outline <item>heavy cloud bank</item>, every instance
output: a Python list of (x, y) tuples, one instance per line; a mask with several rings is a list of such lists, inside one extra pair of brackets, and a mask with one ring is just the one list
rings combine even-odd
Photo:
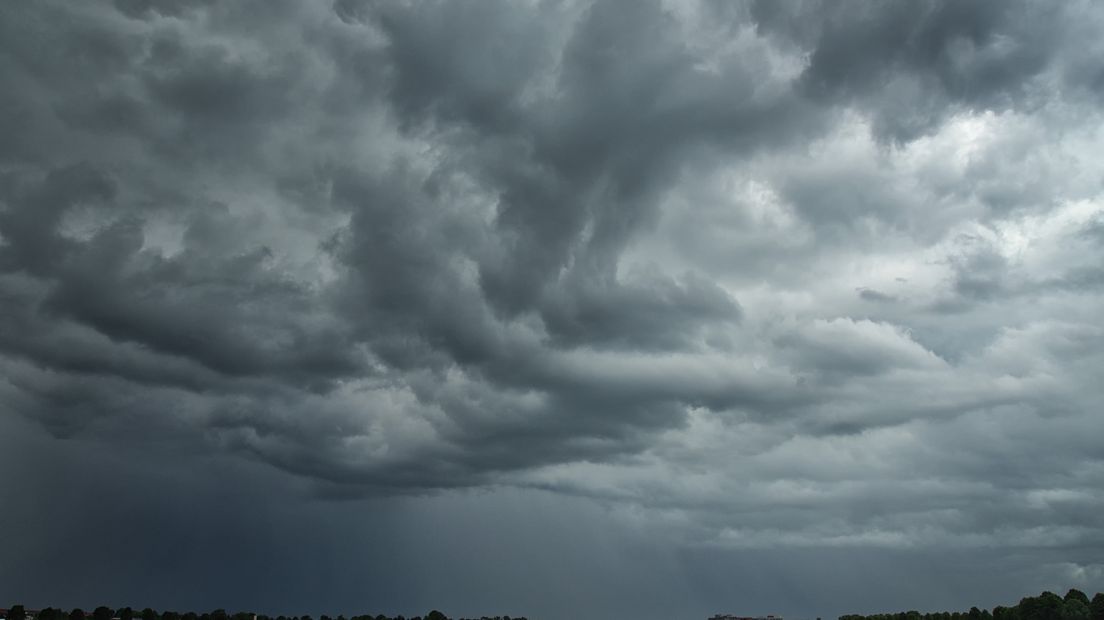
[[(168, 605), (288, 607), (319, 614), (322, 598), (347, 611), (457, 605), (450, 613), (493, 611), (498, 600), (531, 617), (665, 617), (727, 605), (808, 616), (903, 607), (1006, 604), (1044, 587), (1097, 589), (1104, 576), (1104, 416), (1100, 410), (1104, 361), (1103, 9), (1092, 2), (888, 2), (869, 4), (740, 2), (224, 3), (122, 0), (112, 3), (35, 2), (0, 5), (0, 430), (3, 434), (4, 531), (20, 533), (0, 561), (1, 595), (80, 598), (150, 592)], [(111, 559), (114, 570), (59, 590), (50, 574), (67, 548)], [(195, 591), (183, 596), (168, 585), (223, 556)]]

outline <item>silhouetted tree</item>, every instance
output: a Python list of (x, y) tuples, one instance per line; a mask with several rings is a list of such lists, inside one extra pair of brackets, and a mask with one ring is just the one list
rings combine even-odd
[(1042, 620), (1061, 620), (1064, 604), (1064, 600), (1056, 594), (1045, 590), (1038, 598), (1041, 602), (1041, 607), (1044, 617)]
[(990, 611), (973, 607), (967, 613), (953, 612), (937, 612), (921, 614), (915, 611), (901, 612), (889, 614), (857, 615), (841, 615), (838, 620), (1104, 620), (1104, 593), (1098, 593), (1090, 600), (1085, 593), (1072, 587), (1063, 598), (1050, 591), (1044, 591), (1040, 595), (1025, 597), (1012, 607), (996, 606)]
[(93, 620), (112, 620), (114, 614), (113, 610), (104, 606), (99, 606), (94, 609), (93, 614)]
[(131, 607), (127, 606), (119, 609), (116, 613), (119, 619), (120, 620), (134, 620), (134, 612)]
[(1089, 620), (1090, 612), (1089, 605), (1076, 597), (1070, 598), (1067, 597), (1062, 604), (1061, 615), (1062, 620)]
[(23, 605), (13, 605), (8, 612), (8, 620), (26, 620), (26, 613), (25, 609)]
[(1090, 603), (1088, 596), (1082, 591), (1075, 588), (1070, 588), (1064, 597), (1064, 601), (1077, 600), (1083, 603), (1088, 607)]
[(157, 612), (151, 608), (148, 607), (143, 609), (140, 616), (142, 620), (159, 620), (159, 616)]
[(85, 616), (84, 611), (78, 608), (74, 608), (69, 614), (69, 620), (85, 620)]
[(1089, 605), (1090, 611), (1090, 620), (1104, 620), (1104, 593), (1099, 592), (1094, 595)]

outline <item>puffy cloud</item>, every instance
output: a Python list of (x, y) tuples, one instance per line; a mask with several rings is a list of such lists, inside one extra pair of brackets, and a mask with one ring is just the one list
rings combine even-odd
[[(17, 3), (0, 10), (0, 389), (0, 409), (35, 446), (81, 445), (58, 467), (79, 468), (97, 447), (122, 453), (162, 446), (186, 462), (231, 462), (237, 481), (265, 480), (257, 502), (288, 496), (473, 511), (537, 502), (574, 523), (639, 533), (612, 545), (627, 557), (659, 539), (662, 579), (722, 601), (703, 572), (734, 549), (789, 558), (906, 557), (922, 568), (928, 551), (966, 548), (1014, 564), (1019, 585), (1063, 577), (1082, 583), (1099, 574), (1101, 479), (1100, 359), (1104, 204), (1101, 194), (1098, 26), (1104, 14), (1093, 4), (891, 2), (859, 7), (814, 2), (382, 3), (170, 3), (121, 0), (113, 4)], [(156, 486), (120, 461), (88, 474), (131, 480), (139, 496)], [(825, 591), (808, 592), (798, 614), (833, 600)], [(181, 473), (203, 498), (223, 491)], [(378, 525), (400, 532), (406, 515)]]

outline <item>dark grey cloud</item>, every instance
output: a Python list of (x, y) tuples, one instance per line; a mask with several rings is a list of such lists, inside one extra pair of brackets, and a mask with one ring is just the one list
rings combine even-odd
[(1086, 6), (1049, 7), (1028, 3), (983, 2), (959, 3), (931, 2), (897, 3), (853, 9), (815, 1), (782, 8), (763, 1), (753, 5), (752, 13), (761, 29), (789, 39), (810, 52), (809, 65), (800, 82), (811, 96), (856, 104), (869, 110), (876, 135), (897, 140), (909, 140), (928, 133), (959, 109), (1033, 109), (1046, 103), (1044, 74), (1052, 64), (1061, 61), (1062, 37)]
[[(809, 616), (884, 608), (1009, 603), (1029, 590), (1086, 585), (1100, 578), (1100, 420), (1101, 192), (1098, 36), (1104, 15), (1093, 3), (891, 2), (862, 6), (821, 3), (612, 2), (236, 4), (124, 1), (16, 4), (0, 7), (0, 403), (12, 464), (0, 479), (30, 499), (1, 518), (27, 540), (0, 562), (0, 582), (58, 604), (148, 592), (164, 605), (251, 606), (319, 614), (317, 600), (337, 600), (343, 611), (419, 612), (454, 601), (466, 611), (547, 617), (607, 617), (627, 599), (636, 616), (698, 615), (746, 600), (763, 607), (738, 611)], [(115, 562), (99, 581), (53, 593), (42, 575), (67, 545), (100, 556), (129, 531), (147, 556), (137, 565)], [(850, 603), (837, 591), (884, 576), (899, 563), (901, 580), (924, 585)], [(241, 552), (185, 596), (165, 585), (201, 567), (231, 540)], [(92, 504), (98, 491), (112, 507), (87, 520), (47, 515), (71, 493)], [(841, 561), (856, 566), (819, 586), (778, 587), (754, 581), (756, 566), (792, 586)], [(953, 579), (931, 576), (931, 563), (952, 549), (976, 554)], [(231, 590), (226, 576), (261, 563), (267, 572)], [(712, 575), (719, 570), (747, 577), (736, 596)], [(1008, 584), (997, 584), (982, 559), (1007, 565)], [(605, 592), (581, 582), (618, 573)], [(356, 596), (360, 570), (379, 584)], [(431, 572), (414, 560), (436, 552)], [(284, 552), (272, 547), (310, 530)], [(194, 521), (198, 503), (219, 506)], [(301, 583), (274, 596), (271, 583)], [(642, 582), (654, 598), (632, 596)]]
[(865, 288), (859, 288), (858, 293), (859, 297), (867, 301), (878, 303), (892, 303), (898, 300), (896, 297), (873, 289)]

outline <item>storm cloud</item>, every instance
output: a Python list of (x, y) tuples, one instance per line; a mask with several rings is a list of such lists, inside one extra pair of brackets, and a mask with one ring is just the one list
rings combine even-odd
[[(23, 541), (0, 554), (0, 594), (32, 605), (86, 605), (151, 594), (130, 604), (252, 607), (277, 613), (398, 612), (509, 613), (543, 618), (692, 617), (716, 610), (797, 615), (1010, 603), (1045, 587), (1099, 589), (1104, 573), (1104, 422), (1100, 370), (1104, 365), (1103, 10), (1091, 2), (509, 2), (117, 2), (8, 3), (0, 7), (0, 392), (5, 465), (0, 481), (18, 503), (0, 522)], [(86, 585), (58, 585), (51, 574), (67, 546), (90, 555), (147, 550)], [(238, 549), (187, 596), (170, 586), (229, 547)], [(95, 517), (64, 514), (72, 497)], [(389, 558), (387, 571), (357, 551)], [(430, 571), (411, 557), (435, 555)]]

